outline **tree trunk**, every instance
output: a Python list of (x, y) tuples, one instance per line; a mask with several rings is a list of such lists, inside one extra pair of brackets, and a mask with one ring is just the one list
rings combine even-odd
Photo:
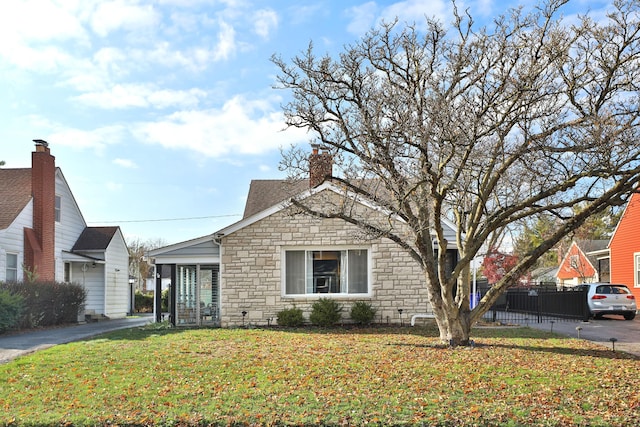
[(439, 330), (441, 343), (450, 346), (467, 346), (471, 344), (470, 335), (471, 326), (468, 313), (460, 312), (457, 308), (447, 309), (443, 307), (442, 311), (442, 315), (438, 315), (438, 311), (434, 307), (434, 311), (436, 314), (436, 320)]
[[(470, 336), (471, 330), (471, 315), (469, 304), (468, 291), (466, 297), (462, 298), (460, 303), (463, 308), (460, 308), (453, 295), (450, 287), (440, 283), (437, 279), (432, 279), (433, 276), (426, 272), (425, 277), (430, 302), (439, 331), (441, 344), (452, 346), (467, 346), (471, 344)], [(458, 292), (464, 292), (460, 288)]]

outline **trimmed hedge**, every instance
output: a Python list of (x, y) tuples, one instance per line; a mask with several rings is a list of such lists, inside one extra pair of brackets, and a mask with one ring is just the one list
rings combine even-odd
[(153, 294), (146, 294), (136, 290), (135, 297), (135, 311), (138, 312), (148, 313), (153, 312), (154, 303), (154, 299)]
[(327, 327), (337, 324), (341, 319), (341, 314), (343, 307), (333, 299), (325, 298), (321, 298), (313, 303), (311, 313), (309, 319), (312, 324), (323, 327)]
[(304, 319), (302, 310), (298, 308), (295, 307), (291, 308), (282, 310), (277, 313), (277, 321), (278, 325), (282, 326), (291, 327), (298, 327), (304, 325)]
[(13, 294), (7, 290), (3, 289), (0, 289), (0, 333), (2, 333), (9, 329), (14, 328), (18, 322), (23, 308), (23, 299), (21, 296)]
[(375, 317), (377, 310), (369, 303), (362, 301), (358, 301), (353, 304), (351, 308), (350, 315), (351, 319), (356, 323), (362, 325), (368, 325), (372, 323)]
[(22, 311), (19, 320), (15, 326), (21, 329), (28, 329), (38, 327), (58, 325), (68, 323), (77, 323), (79, 314), (83, 308), (86, 298), (86, 291), (80, 284), (53, 282), (18, 282), (14, 283), (0, 283), (0, 288), (14, 295), (20, 296), (24, 302)]

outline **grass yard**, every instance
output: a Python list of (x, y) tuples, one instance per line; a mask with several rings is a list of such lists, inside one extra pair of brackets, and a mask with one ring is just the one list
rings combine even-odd
[(59, 346), (0, 365), (0, 425), (358, 425), (499, 426), (635, 426), (640, 418), (640, 359), (580, 340), (560, 338), (549, 333), (525, 328), (475, 330), (476, 348), (437, 348), (437, 333), (432, 327), (407, 328), (332, 330), (226, 329), (167, 330), (148, 328), (119, 331), (86, 341)]

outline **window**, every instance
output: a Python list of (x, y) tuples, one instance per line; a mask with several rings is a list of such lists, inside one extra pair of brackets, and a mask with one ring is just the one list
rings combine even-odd
[(61, 220), (61, 196), (56, 195), (55, 198), (55, 222), (60, 222)]
[(634, 253), (635, 267), (635, 280), (634, 287), (640, 287), (640, 253), (636, 253), (635, 255)]
[(18, 279), (18, 258), (17, 254), (13, 254), (7, 253), (6, 256), (6, 282), (16, 282)]
[(332, 294), (367, 294), (369, 290), (369, 272), (368, 249), (347, 249), (345, 250), (290, 250), (285, 252), (285, 295)]
[(571, 268), (576, 269), (579, 267), (579, 256), (577, 255), (571, 255), (570, 258), (569, 263)]
[(66, 283), (70, 283), (71, 281), (71, 263), (67, 262), (65, 262), (64, 265), (64, 282)]

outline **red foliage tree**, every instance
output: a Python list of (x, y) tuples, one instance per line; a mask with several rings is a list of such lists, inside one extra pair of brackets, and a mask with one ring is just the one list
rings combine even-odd
[(487, 253), (483, 261), (483, 272), (489, 283), (492, 284), (496, 283), (518, 263), (518, 256), (503, 253), (496, 248), (491, 248)]

